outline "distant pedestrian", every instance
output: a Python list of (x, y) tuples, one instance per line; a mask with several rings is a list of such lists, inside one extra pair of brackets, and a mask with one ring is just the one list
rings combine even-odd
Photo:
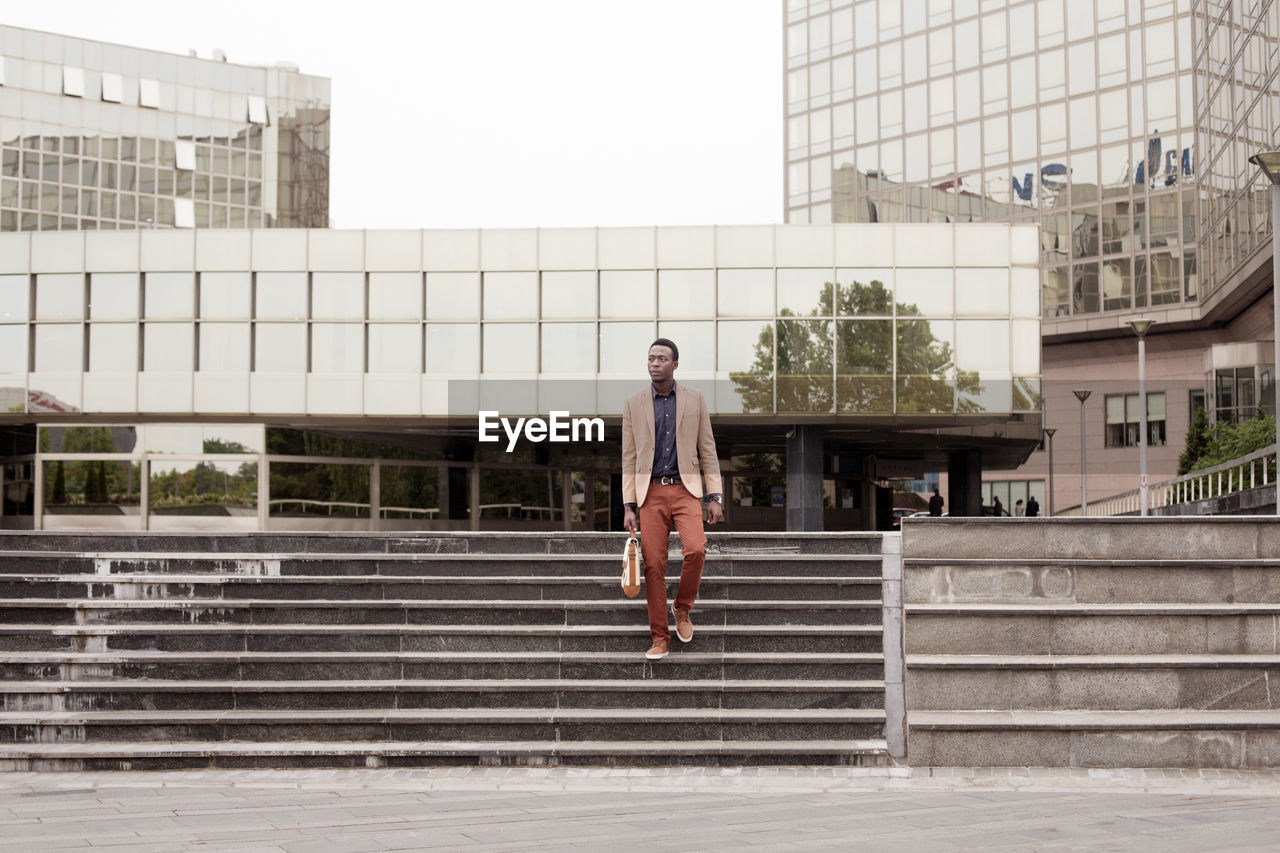
[(940, 494), (939, 489), (935, 488), (933, 496), (929, 499), (929, 515), (932, 517), (941, 517), (942, 511), (944, 504), (944, 500)]
[(1024, 507), (1024, 501), (1020, 499), (1015, 502), (1014, 517), (1023, 517), (1025, 512)]
[(998, 496), (994, 498), (993, 515), (997, 517), (1009, 515), (1003, 507), (1002, 503)]
[(1028, 499), (1025, 513), (1026, 517), (1039, 517), (1040, 513), (1040, 505), (1034, 496), (1030, 496)]

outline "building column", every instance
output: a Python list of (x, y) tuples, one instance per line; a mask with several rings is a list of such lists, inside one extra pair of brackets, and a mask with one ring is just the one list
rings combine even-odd
[(980, 450), (951, 451), (948, 455), (948, 494), (944, 510), (952, 516), (980, 516), (982, 507), (981, 494), (981, 477), (982, 471)]
[(820, 426), (795, 426), (786, 439), (786, 531), (823, 531), (823, 445)]

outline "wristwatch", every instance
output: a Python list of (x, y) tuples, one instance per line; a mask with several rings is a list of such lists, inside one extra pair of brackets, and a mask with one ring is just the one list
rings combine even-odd
[(707, 498), (709, 502), (714, 502), (719, 503), (723, 505), (723, 499), (722, 495), (717, 494), (715, 495), (711, 495)]

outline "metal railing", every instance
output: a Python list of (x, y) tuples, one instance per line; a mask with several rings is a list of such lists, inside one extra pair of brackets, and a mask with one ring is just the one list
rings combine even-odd
[[(1276, 476), (1275, 465), (1278, 446), (1274, 444), (1241, 457), (1149, 486), (1149, 506), (1153, 509), (1221, 497), (1238, 492), (1274, 484)], [(1140, 513), (1140, 490), (1136, 489), (1087, 503), (1089, 516), (1108, 516)], [(1057, 516), (1080, 516), (1080, 506), (1076, 506), (1057, 511)]]

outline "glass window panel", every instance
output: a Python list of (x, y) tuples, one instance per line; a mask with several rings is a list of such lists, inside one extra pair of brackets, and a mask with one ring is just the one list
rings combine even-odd
[(357, 272), (317, 272), (312, 274), (311, 315), (313, 319), (324, 320), (359, 320), (364, 318), (365, 303), (364, 282), (364, 274)]
[(655, 272), (648, 270), (631, 270), (625, 271), (605, 270), (600, 272), (600, 317), (605, 318), (617, 318), (654, 317), (656, 312)]
[(842, 269), (837, 271), (839, 290), (836, 313), (843, 316), (893, 316), (893, 270), (886, 269), (862, 268), (864, 269)]
[(470, 320), (479, 319), (480, 299), (480, 275), (476, 273), (462, 273), (428, 272), (426, 276), (426, 313), (428, 319)]
[(148, 323), (144, 325), (143, 371), (176, 372), (188, 372), (194, 368), (194, 325), (190, 323)]
[(89, 369), (93, 372), (131, 372), (137, 370), (138, 360), (138, 326), (132, 323), (93, 323), (89, 330)]
[(1072, 293), (1073, 313), (1096, 312), (1100, 310), (1099, 276), (1097, 262), (1072, 265)]
[(247, 319), (250, 315), (250, 273), (209, 273), (200, 273), (200, 319), (215, 320)]
[(541, 372), (549, 374), (565, 374), (596, 373), (596, 323), (543, 323), (541, 331)]
[(1069, 94), (1074, 95), (1095, 91), (1097, 85), (1097, 81), (1093, 41), (1089, 41), (1070, 46), (1068, 59), (1069, 73)]
[(946, 268), (927, 269), (901, 268), (897, 270), (896, 295), (898, 315), (950, 316), (953, 312), (953, 270)]
[(1150, 257), (1150, 299), (1153, 306), (1180, 302), (1182, 257), (1178, 251), (1172, 252), (1153, 252)]
[(551, 271), (542, 273), (541, 314), (543, 318), (571, 319), (576, 318), (594, 318), (596, 313), (597, 275), (595, 271)]
[(27, 326), (23, 324), (0, 325), (0, 373), (22, 373), (28, 371), (28, 339)]
[(392, 324), (370, 323), (369, 330), (368, 372), (373, 373), (421, 373), (423, 356), (422, 341), (422, 326), (417, 323), (406, 323)]
[(833, 308), (833, 275), (831, 269), (777, 269), (777, 310), (779, 315), (818, 316), (831, 316)]
[(255, 327), (255, 370), (261, 372), (290, 372), (301, 373), (307, 370), (307, 326), (301, 323), (257, 323)]
[(773, 322), (762, 320), (744, 321), (722, 321), (717, 324), (717, 371), (721, 373), (741, 372), (759, 374), (771, 374), (773, 370)]
[[(483, 276), (483, 306), (485, 319), (519, 319), (532, 320), (537, 318), (538, 306), (538, 272), (485, 272)], [(488, 344), (486, 339), (486, 354)]]
[(29, 306), (30, 280), (27, 275), (0, 275), (0, 321), (7, 322), (26, 322), (29, 318)]
[(836, 331), (836, 372), (838, 376), (870, 376), (891, 377), (893, 372), (893, 320), (838, 320)]
[(35, 326), (35, 343), (36, 347), (34, 370), (42, 372), (79, 372), (83, 370), (83, 326), (77, 323), (41, 324)]
[(648, 350), (655, 337), (654, 324), (647, 323), (600, 323), (600, 337), (599, 350), (600, 372), (610, 374), (631, 374), (638, 377), (645, 374)]
[[(1072, 148), (1083, 148), (1096, 143), (1097, 134), (1096, 99), (1093, 95), (1083, 98), (1079, 98), (1070, 102), (1070, 143)], [(1078, 173), (1072, 177), (1074, 182), (1089, 181), (1088, 176), (1082, 179)], [(1093, 170), (1094, 177), (1092, 182), (1096, 183), (1096, 165)]]
[(423, 294), (423, 276), (419, 273), (384, 273), (369, 273), (369, 319), (374, 320), (416, 320), (422, 318)]
[(199, 369), (203, 372), (247, 372), (249, 368), (250, 342), (249, 323), (201, 323), (199, 327)]
[(658, 284), (659, 315), (665, 318), (714, 317), (716, 312), (715, 284), (715, 270), (687, 270), (673, 269), (658, 271)]
[(145, 278), (145, 315), (147, 319), (175, 320), (180, 319), (192, 319), (194, 312), (194, 273), (146, 273)]
[(479, 326), (474, 324), (426, 324), (426, 372), (440, 374), (477, 374), (480, 368)]
[(956, 325), (956, 365), (959, 372), (976, 371), (980, 374), (1009, 374), (1011, 370), (1009, 320), (957, 320)]
[(485, 323), (483, 333), (483, 373), (535, 374), (538, 369), (538, 328), (536, 323), (507, 323), (501, 324)]
[(979, 47), (978, 20), (971, 20), (957, 24), (955, 28), (956, 40), (955, 67), (959, 69), (971, 68), (979, 64)]
[(1009, 270), (1005, 268), (957, 268), (955, 272), (956, 286), (956, 306), (958, 315), (971, 316), (988, 315), (1005, 316), (1009, 315)]
[(353, 323), (313, 323), (311, 329), (311, 370), (315, 373), (359, 373), (364, 371), (364, 325)]
[(265, 272), (257, 274), (256, 299), (256, 309), (255, 316), (259, 319), (292, 320), (307, 320), (307, 273), (296, 273)]
[(90, 318), (94, 320), (115, 320), (136, 319), (138, 315), (139, 291), (139, 282), (137, 273), (93, 273), (90, 278)]
[(778, 335), (777, 356), (777, 411), (829, 412), (833, 409), (833, 377), (832, 373), (833, 343), (833, 323), (829, 320), (796, 320), (782, 319), (777, 322)]
[(679, 364), (685, 375), (694, 372), (712, 372), (715, 367), (714, 343), (715, 339), (715, 327), (713, 322), (681, 322), (659, 321), (659, 337), (665, 337), (676, 343), (680, 352)]
[(1132, 301), (1132, 278), (1130, 272), (1130, 258), (1119, 258), (1103, 261), (1102, 269), (1103, 310), (1117, 310), (1130, 308)]
[(1053, 50), (1041, 53), (1038, 57), (1040, 76), (1039, 84), (1041, 92), (1045, 93), (1057, 87), (1063, 86), (1065, 78), (1064, 57), (1064, 50)]
[(723, 316), (774, 316), (774, 269), (719, 269), (718, 274), (718, 315)]
[(84, 315), (85, 275), (77, 274), (42, 274), (37, 276), (36, 291), (36, 320), (59, 320), (82, 319)]
[(899, 319), (896, 323), (896, 382), (897, 410), (901, 412), (948, 412), (954, 410), (954, 322), (950, 320)]

